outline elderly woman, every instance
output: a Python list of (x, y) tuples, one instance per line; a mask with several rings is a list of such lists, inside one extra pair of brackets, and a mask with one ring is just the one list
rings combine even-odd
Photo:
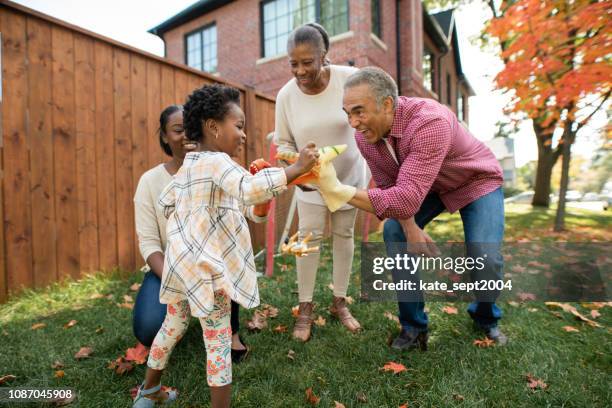
[[(183, 126), (183, 107), (176, 105), (170, 105), (160, 114), (159, 142), (162, 149), (171, 159), (154, 167), (143, 174), (139, 181), (134, 198), (136, 229), (141, 254), (146, 263), (146, 273), (135, 302), (133, 317), (133, 328), (135, 336), (143, 345), (150, 347), (165, 318), (167, 305), (160, 303), (159, 298), (166, 243), (166, 219), (157, 203), (159, 195), (179, 169), (187, 152), (195, 150), (198, 145), (185, 137)], [(232, 302), (231, 309), (232, 345), (232, 361), (237, 362), (246, 356), (248, 349), (242, 342), (238, 334), (239, 326), (239, 308), (237, 303)]]
[[(329, 36), (322, 26), (312, 23), (301, 26), (291, 33), (287, 46), (291, 71), (294, 77), (279, 91), (276, 102), (275, 127), (275, 141), (280, 152), (287, 151), (296, 152), (312, 141), (318, 146), (345, 144), (349, 146), (342, 157), (332, 162), (341, 183), (361, 188), (366, 186), (366, 168), (355, 142), (354, 131), (350, 126), (342, 109), (343, 86), (346, 78), (357, 70), (356, 68), (329, 64), (327, 57), (329, 46)], [(334, 298), (329, 311), (339, 319), (350, 332), (357, 332), (361, 326), (347, 308), (346, 296), (351, 272), (354, 249), (354, 224), (357, 210), (353, 206), (345, 205), (331, 215), (331, 232), (333, 240), (333, 274)], [(316, 252), (296, 259), (299, 299), (299, 312), (292, 336), (299, 341), (308, 341), (311, 334), (313, 307), (313, 293), (320, 254)], [(297, 196), (300, 240), (312, 232), (311, 245), (317, 246), (322, 238), (329, 212), (319, 193), (305, 186), (298, 186)]]

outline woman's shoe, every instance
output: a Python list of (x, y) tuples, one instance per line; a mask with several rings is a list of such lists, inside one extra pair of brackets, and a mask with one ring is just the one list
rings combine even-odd
[(344, 297), (340, 297), (334, 296), (333, 302), (329, 309), (330, 313), (341, 321), (341, 322), (351, 333), (355, 333), (359, 331), (361, 327), (360, 323), (353, 317), (346, 305), (346, 300)]
[(294, 326), (293, 335), (292, 333), (293, 338), (300, 341), (305, 342), (309, 340), (311, 335), (311, 329), (313, 321), (312, 315), (313, 309), (313, 302), (300, 302), (299, 306), (298, 315)]
[(245, 349), (231, 349), (231, 354), (232, 362), (233, 364), (237, 364), (241, 362), (246, 359), (250, 351), (249, 347), (248, 347), (240, 336), (239, 337), (240, 341), (245, 347)]
[(152, 408), (159, 403), (163, 405), (168, 405), (173, 403), (177, 398), (178, 394), (176, 390), (168, 389), (164, 391), (168, 394), (167, 398), (163, 400), (147, 398), (147, 396), (153, 395), (160, 391), (162, 387), (161, 383), (149, 389), (144, 389), (145, 382), (139, 387), (132, 408)]

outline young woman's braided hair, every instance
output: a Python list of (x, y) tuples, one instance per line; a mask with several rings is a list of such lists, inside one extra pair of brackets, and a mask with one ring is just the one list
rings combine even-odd
[(188, 139), (200, 142), (204, 137), (202, 130), (202, 124), (209, 119), (214, 119), (221, 122), (229, 111), (231, 102), (240, 105), (240, 95), (239, 91), (231, 87), (219, 84), (212, 85), (206, 85), (201, 88), (195, 90), (188, 98), (184, 106), (184, 128)]

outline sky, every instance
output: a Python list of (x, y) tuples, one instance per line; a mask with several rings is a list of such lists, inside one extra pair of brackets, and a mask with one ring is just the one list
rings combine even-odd
[[(13, 0), (28, 7), (162, 57), (164, 48), (162, 40), (146, 31), (150, 29), (194, 3), (196, 0), (79, 0)], [(487, 53), (471, 40), (478, 36), (489, 16), (487, 8), (481, 1), (476, 0), (459, 8), (456, 17), (462, 68), (477, 95), (469, 99), (470, 113), (470, 131), (481, 140), (491, 139), (496, 131), (496, 122), (504, 119), (503, 109), (509, 98), (494, 89), (493, 79), (503, 66), (501, 60), (492, 53)], [(516, 162), (517, 168), (537, 158), (537, 149), (536, 140), (529, 122), (524, 122), (514, 137)], [(573, 148), (573, 154), (577, 154), (590, 158), (597, 146), (597, 138), (588, 135), (596, 133), (594, 129), (607, 119), (601, 114), (590, 128), (585, 127)]]

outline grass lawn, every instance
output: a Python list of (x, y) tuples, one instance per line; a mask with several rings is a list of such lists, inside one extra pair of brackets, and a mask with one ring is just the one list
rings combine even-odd
[[(234, 407), (306, 407), (305, 390), (310, 387), (320, 399), (319, 407), (333, 407), (336, 400), (348, 407), (398, 407), (406, 402), (408, 407), (607, 407), (612, 405), (612, 307), (603, 307), (597, 320), (604, 328), (594, 328), (576, 321), (569, 313), (561, 312), (558, 318), (540, 302), (501, 305), (504, 311), (503, 327), (511, 340), (507, 347), (477, 348), (472, 343), (477, 336), (461, 303), (458, 316), (441, 312), (446, 303), (429, 303), (431, 334), (429, 351), (396, 352), (387, 347), (387, 341), (398, 332), (397, 323), (386, 317), (384, 312), (396, 313), (396, 303), (359, 303), (359, 274), (354, 272), (350, 295), (356, 300), (351, 309), (366, 329), (359, 335), (351, 335), (329, 316), (326, 308), (331, 301), (331, 255), (325, 244), (315, 295), (318, 306), (316, 313), (326, 319), (326, 325), (315, 326), (312, 340), (305, 345), (292, 341), (290, 335), (293, 319), (290, 308), (298, 303), (293, 259), (278, 257), (274, 278), (260, 280), (262, 302), (280, 308), (278, 317), (268, 320), (268, 328), (256, 333), (248, 333), (244, 324), (253, 311), (242, 310), (243, 338), (252, 348), (252, 353), (246, 362), (234, 367)], [(117, 306), (128, 295), (135, 296), (128, 287), (142, 279), (142, 274), (113, 272), (55, 286), (43, 291), (29, 291), (0, 307), (0, 376), (11, 374), (17, 377), (3, 386), (18, 387), (72, 387), (80, 396), (69, 406), (92, 407), (130, 407), (129, 390), (143, 380), (144, 364), (121, 377), (105, 366), (135, 344), (131, 328), (131, 311)], [(572, 210), (567, 219), (568, 233), (558, 234), (549, 232), (555, 213), (518, 205), (507, 208), (507, 240), (612, 240), (612, 214)], [(163, 382), (180, 390), (178, 407), (208, 407), (209, 393), (205, 378), (205, 354), (199, 324), (193, 319), (191, 329), (175, 350)], [(460, 217), (444, 215), (428, 229), (435, 240), (462, 240)], [(396, 375), (379, 370), (388, 361), (403, 363), (408, 370)], [(525, 376), (529, 373), (549, 385), (545, 390), (530, 390)], [(93, 347), (91, 358), (77, 361), (72, 356), (83, 346)], [(54, 361), (63, 362), (65, 375), (55, 379)], [(288, 326), (288, 332), (280, 333), (271, 330), (278, 325)], [(65, 330), (64, 325), (74, 318), (78, 324)], [(565, 332), (562, 326), (574, 326), (579, 332)], [(576, 303), (579, 311), (587, 315), (590, 310)], [(45, 323), (45, 327), (32, 331), (34, 323)], [(92, 299), (95, 293), (112, 296)], [(286, 356), (291, 349), (294, 353), (293, 361)]]

